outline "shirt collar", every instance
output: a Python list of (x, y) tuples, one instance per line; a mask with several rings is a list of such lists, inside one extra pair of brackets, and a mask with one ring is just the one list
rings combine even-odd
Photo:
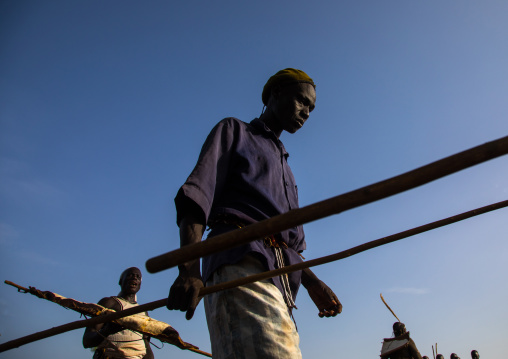
[(286, 150), (283, 144), (271, 130), (267, 127), (265, 123), (258, 118), (256, 118), (249, 123), (258, 130), (265, 136), (270, 138), (275, 141), (275, 142), (281, 149), (283, 154), (286, 158), (289, 157), (289, 153)]

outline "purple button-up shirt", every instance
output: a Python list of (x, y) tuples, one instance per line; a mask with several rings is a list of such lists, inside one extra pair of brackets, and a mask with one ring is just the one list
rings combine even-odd
[[(185, 183), (180, 189), (175, 199), (178, 223), (185, 217), (188, 208), (199, 208), (207, 224), (213, 228), (207, 238), (238, 228), (233, 224), (220, 224), (221, 218), (247, 225), (281, 214), (298, 207), (297, 187), (287, 160), (288, 155), (282, 143), (262, 121), (254, 119), (249, 125), (235, 118), (226, 118), (218, 123), (211, 132), (203, 146), (197, 164)], [(205, 283), (213, 272), (222, 265), (236, 263), (249, 253), (256, 255), (270, 271), (275, 269), (276, 260), (272, 249), (266, 247), (260, 239), (247, 244), (217, 253), (203, 258), (203, 278)], [(284, 241), (289, 248), (284, 250), (286, 265), (298, 263), (302, 261), (298, 254), (306, 248), (302, 225), (276, 234), (276, 237)], [(301, 279), (301, 271), (289, 274), (290, 287), (295, 298)], [(280, 280), (276, 277), (271, 280), (282, 291)], [(194, 203), (189, 207), (189, 201)]]

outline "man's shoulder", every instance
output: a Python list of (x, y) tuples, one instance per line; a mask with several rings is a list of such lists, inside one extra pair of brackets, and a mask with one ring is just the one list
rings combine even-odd
[(116, 298), (117, 297), (112, 296), (110, 297), (105, 297), (101, 299), (98, 303), (100, 305), (106, 308), (117, 310), (121, 310), (121, 307), (119, 303)]
[(235, 117), (226, 117), (219, 121), (218, 125), (232, 126), (236, 127), (240, 126), (241, 127), (246, 127), (251, 125)]
[(221, 136), (231, 136), (236, 137), (239, 133), (252, 132), (257, 132), (256, 129), (255, 120), (249, 123), (242, 121), (235, 117), (226, 117), (221, 120), (215, 125), (211, 131), (211, 134), (221, 134)]

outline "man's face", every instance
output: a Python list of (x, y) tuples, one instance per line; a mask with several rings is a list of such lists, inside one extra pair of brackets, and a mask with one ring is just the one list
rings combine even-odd
[(301, 128), (308, 118), (315, 106), (316, 98), (316, 93), (314, 88), (311, 84), (305, 83), (299, 83), (286, 86), (279, 90), (278, 93), (274, 94), (275, 97), (274, 112), (279, 124), (280, 129), (290, 133), (294, 133)]
[(138, 268), (129, 268), (122, 277), (120, 283), (123, 293), (128, 294), (136, 294), (140, 290), (142, 274)]

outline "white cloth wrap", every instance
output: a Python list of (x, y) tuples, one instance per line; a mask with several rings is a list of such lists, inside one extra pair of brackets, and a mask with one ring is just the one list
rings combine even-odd
[[(288, 311), (287, 306), (281, 293), (268, 279), (239, 287), (214, 293), (204, 297), (205, 311), (210, 335), (213, 359), (248, 359), (257, 358), (298, 359), (302, 357), (299, 345), (299, 335)], [(209, 286), (259, 273), (265, 271), (264, 267), (258, 259), (248, 255), (237, 264), (220, 267), (206, 284)]]

